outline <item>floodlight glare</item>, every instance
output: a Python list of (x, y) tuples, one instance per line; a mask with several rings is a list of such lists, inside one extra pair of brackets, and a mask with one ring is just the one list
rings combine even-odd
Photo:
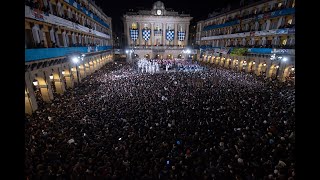
[(77, 57), (73, 57), (72, 59), (73, 63), (78, 63), (79, 62), (79, 58)]
[(289, 59), (285, 57), (281, 59), (283, 60), (281, 61), (285, 62)]

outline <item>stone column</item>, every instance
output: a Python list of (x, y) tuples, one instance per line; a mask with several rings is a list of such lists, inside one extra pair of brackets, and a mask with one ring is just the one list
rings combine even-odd
[(186, 32), (185, 37), (185, 42), (184, 46), (187, 46), (188, 45), (188, 41), (189, 29), (189, 24), (185, 24), (186, 31), (185, 34)]
[[(30, 74), (29, 72), (25, 73), (25, 77), (26, 89), (28, 94), (25, 95), (29, 97), (25, 97), (25, 98), (27, 102), (25, 103), (30, 103), (30, 104), (32, 111), (32, 112), (36, 110), (37, 110), (38, 107), (37, 104), (33, 88), (32, 80), (29, 78)], [(28, 112), (31, 111), (27, 109), (24, 111)]]
[(66, 73), (65, 76), (64, 76), (66, 80), (67, 89), (68, 88), (73, 88), (74, 84), (74, 81), (72, 77), (71, 76), (70, 71), (67, 75)]
[(151, 23), (151, 38), (150, 36), (151, 46), (155, 45), (154, 44), (154, 23)]
[(138, 23), (139, 27), (138, 29), (139, 29), (138, 35), (139, 39), (139, 46), (141, 46), (145, 43), (143, 43), (142, 34), (142, 23), (140, 22)]
[(56, 78), (58, 79), (54, 79), (53, 78), (56, 89), (56, 92), (59, 94), (63, 94), (65, 90), (65, 88), (64, 84), (60, 78)]
[(178, 30), (178, 27), (176, 22), (174, 25), (175, 36), (174, 34), (174, 46), (178, 46), (178, 32), (177, 34)]
[(125, 31), (127, 38), (127, 45), (130, 46), (131, 39), (130, 38), (130, 29), (129, 31), (130, 25), (132, 23), (126, 22), (125, 23)]
[[(49, 78), (50, 75), (48, 71), (44, 71), (45, 80), (47, 85), (48, 93), (48, 97), (49, 95), (50, 100), (54, 99), (53, 95), (53, 91), (52, 87), (50, 83), (50, 76)], [(46, 87), (44, 86), (43, 85), (41, 89)]]
[(165, 45), (165, 33), (166, 27), (166, 23), (162, 23), (162, 34), (163, 32), (162, 37), (162, 43), (164, 47)]

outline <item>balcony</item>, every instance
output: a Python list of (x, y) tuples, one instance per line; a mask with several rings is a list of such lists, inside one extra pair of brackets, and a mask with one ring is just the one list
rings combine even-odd
[(295, 34), (295, 28), (286, 28), (284, 29), (278, 29), (270, 30), (254, 31), (250, 31), (239, 33), (232, 34), (220, 35), (216, 36), (202, 37), (201, 40), (210, 40), (223, 39), (238, 38), (242, 38), (254, 36), (261, 36), (278, 35), (286, 35)]
[[(79, 6), (81, 5), (74, 1), (76, 0), (64, 0), (65, 2), (82, 12), (87, 16), (93, 19), (105, 27), (110, 29), (110, 26), (102, 20), (97, 16), (90, 11), (88, 11), (85, 7)], [(38, 9), (40, 6), (38, 2), (28, 1), (27, 0), (25, 4), (30, 7)], [(44, 7), (44, 6), (40, 9), (38, 10), (43, 11), (45, 12), (45, 14), (49, 14), (49, 7)]]
[(107, 28), (111, 29), (110, 28), (110, 26), (99, 18), (99, 17), (94, 14), (88, 10), (84, 7), (80, 6), (80, 4), (78, 4), (74, 1), (76, 0), (63, 0), (67, 3), (72, 6), (76, 8), (80, 11), (87, 15), (89, 17), (93, 19)]
[(43, 13), (44, 12), (39, 13), (36, 11), (35, 11), (28, 6), (25, 6), (25, 17), (52, 24), (69, 28), (74, 30), (92, 34), (96, 36), (101, 37), (108, 39), (110, 39), (110, 35), (99, 32), (92, 29), (90, 29), (81, 25), (70, 21), (51, 14), (47, 14)]
[(227, 21), (223, 24), (213, 25), (204, 26), (203, 31), (206, 31), (214, 29), (221, 28), (229, 26), (232, 26), (240, 23), (240, 19), (242, 21), (246, 21), (249, 19), (256, 20), (273, 18), (275, 17), (288, 15), (296, 13), (295, 12), (295, 8), (288, 8), (286, 9), (276, 10), (272, 12), (267, 12), (257, 15), (252, 14), (244, 16), (243, 17), (242, 19), (240, 16), (240, 18), (236, 20), (236, 18)]
[(203, 45), (201, 46), (200, 47), (201, 51), (209, 51), (213, 49), (226, 49), (231, 50), (228, 52), (232, 52), (235, 49), (243, 48), (248, 50), (247, 51), (245, 54), (245, 55), (254, 54), (274, 54), (291, 55), (295, 56), (295, 50), (293, 49), (287, 49), (284, 47), (279, 46), (275, 46), (272, 48), (255, 48), (257, 47), (252, 48), (252, 46), (247, 46), (229, 47), (215, 47)]
[(133, 47), (133, 46), (127, 48), (131, 48), (135, 50), (181, 50), (186, 48), (187, 47), (179, 46), (171, 46), (167, 45), (169, 46), (137, 46)]
[(25, 62), (35, 61), (38, 60), (52, 58), (60, 57), (68, 55), (74, 53), (88, 53), (95, 52), (104, 51), (112, 49), (112, 46), (91, 46), (93, 47), (87, 46), (89, 47), (77, 47), (57, 48), (50, 48), (30, 49), (26, 49), (25, 52)]

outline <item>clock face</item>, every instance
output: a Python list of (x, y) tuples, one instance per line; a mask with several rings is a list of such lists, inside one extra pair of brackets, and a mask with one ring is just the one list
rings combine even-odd
[(157, 10), (156, 14), (157, 12), (157, 15), (161, 15), (161, 10)]

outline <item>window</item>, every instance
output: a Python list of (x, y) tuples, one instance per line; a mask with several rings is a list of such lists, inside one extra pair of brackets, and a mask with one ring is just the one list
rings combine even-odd
[(281, 44), (284, 45), (288, 44), (287, 43), (287, 39), (283, 39)]
[(33, 40), (32, 33), (31, 29), (25, 29), (25, 40), (26, 48), (32, 48), (34, 43)]
[(295, 6), (295, 0), (293, 0), (292, 5), (291, 7), (294, 8)]

